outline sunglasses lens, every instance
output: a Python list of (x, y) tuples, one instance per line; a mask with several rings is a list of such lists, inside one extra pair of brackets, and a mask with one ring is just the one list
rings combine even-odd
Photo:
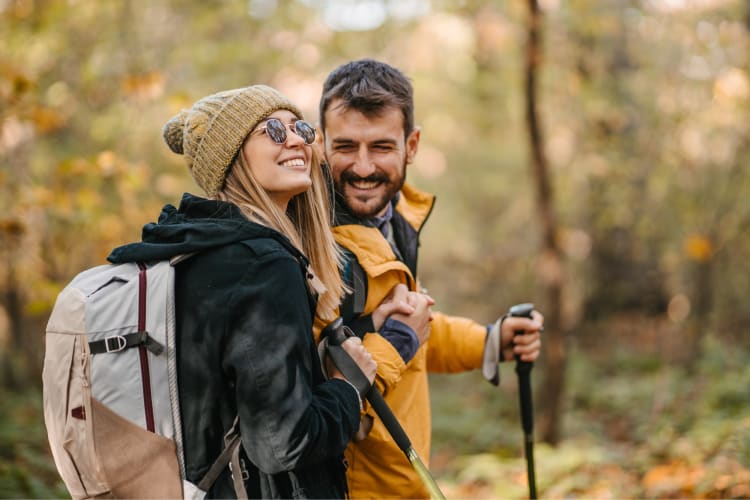
[[(276, 118), (270, 118), (265, 125), (265, 130), (269, 137), (277, 144), (284, 144), (287, 139), (287, 126), (280, 120)], [(311, 145), (315, 140), (315, 130), (313, 126), (307, 122), (299, 120), (294, 123), (294, 130), (297, 135), (302, 138), (306, 145)]]
[(272, 118), (267, 121), (265, 127), (268, 135), (275, 143), (279, 144), (283, 144), (286, 140), (286, 128), (282, 122), (278, 119)]
[(295, 130), (296, 134), (300, 136), (304, 141), (308, 145), (312, 144), (315, 140), (315, 130), (313, 126), (307, 122), (301, 120), (295, 121)]

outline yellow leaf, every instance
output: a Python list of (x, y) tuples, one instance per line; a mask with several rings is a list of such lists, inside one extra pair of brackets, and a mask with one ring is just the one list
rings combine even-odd
[(712, 258), (714, 251), (713, 245), (708, 237), (695, 234), (688, 237), (685, 243), (685, 252), (690, 259), (702, 262), (708, 261)]
[(109, 150), (105, 150), (107, 151), (103, 151), (97, 156), (96, 163), (103, 175), (112, 175), (115, 170), (117, 157), (116, 157), (115, 153)]
[(157, 71), (150, 72), (134, 75), (130, 75), (124, 78), (122, 82), (122, 90), (125, 95), (141, 100), (152, 100), (161, 97), (163, 93), (165, 85), (165, 79), (161, 72)]
[(101, 196), (99, 192), (95, 190), (87, 188), (84, 188), (77, 192), (75, 197), (78, 208), (86, 212), (90, 212), (101, 205)]
[(38, 206), (48, 206), (53, 204), (55, 199), (53, 191), (50, 188), (42, 186), (35, 186), (32, 191), (35, 202)]
[(31, 119), (37, 129), (41, 133), (50, 133), (63, 127), (65, 121), (62, 115), (54, 109), (50, 108), (37, 106), (31, 110)]
[(42, 314), (47, 313), (51, 310), (52, 305), (49, 301), (43, 300), (32, 300), (26, 304), (25, 308), (25, 312), (30, 315), (38, 315)]

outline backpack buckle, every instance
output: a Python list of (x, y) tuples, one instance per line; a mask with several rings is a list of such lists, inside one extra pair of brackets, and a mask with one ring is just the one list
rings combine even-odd
[(107, 353), (114, 352), (119, 352), (127, 347), (127, 341), (124, 336), (117, 335), (115, 336), (107, 337), (104, 341), (105, 349)]
[(250, 475), (246, 465), (245, 460), (241, 458), (240, 460), (241, 470), (241, 476), (243, 480), (244, 481), (248, 481), (250, 477)]

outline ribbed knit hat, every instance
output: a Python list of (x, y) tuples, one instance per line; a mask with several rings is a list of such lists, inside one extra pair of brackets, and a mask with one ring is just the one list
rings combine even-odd
[(189, 169), (194, 179), (209, 197), (214, 197), (222, 188), (229, 168), (247, 136), (258, 123), (276, 111), (282, 109), (289, 110), (300, 119), (304, 119), (301, 111), (287, 98), (273, 88), (263, 85), (254, 85), (247, 87), (224, 91), (202, 98), (189, 109), (184, 109), (165, 124), (163, 128), (163, 138), (173, 152), (184, 155)]

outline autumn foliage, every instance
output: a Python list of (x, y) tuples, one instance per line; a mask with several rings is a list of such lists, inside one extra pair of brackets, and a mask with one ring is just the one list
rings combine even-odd
[[(422, 131), (419, 154), (407, 173), (410, 182), (437, 194), (438, 203), (421, 237), (420, 276), (441, 310), (492, 322), (513, 303), (533, 301), (542, 312), (558, 305), (550, 335), (560, 362), (543, 357), (532, 373), (538, 409), (557, 426), (557, 439), (537, 435), (537, 472), (540, 495), (545, 498), (750, 498), (750, 346), (748, 342), (750, 271), (750, 5), (733, 0), (540, 0), (540, 45), (534, 53), (539, 158), (546, 160), (546, 187), (540, 190), (529, 133), (524, 75), (529, 28), (528, 2), (420, 0), (386, 1), (137, 1), (0, 0), (0, 388), (0, 497), (65, 497), (50, 457), (41, 415), (40, 378), (44, 325), (57, 293), (80, 270), (102, 263), (112, 247), (139, 239), (142, 224), (155, 220), (163, 203), (176, 203), (184, 191), (198, 192), (182, 161), (162, 143), (161, 128), (168, 118), (206, 93), (256, 83), (274, 84), (298, 103), (310, 120), (317, 121), (317, 97), (328, 70), (351, 58), (376, 57), (404, 69), (416, 90), (416, 120)], [(500, 389), (488, 386), (477, 373), (434, 377), (432, 468), (449, 498), (523, 498), (527, 493), (513, 369), (505, 365)], [(540, 213), (539, 192), (552, 193)], [(560, 404), (548, 407), (550, 386)]]

